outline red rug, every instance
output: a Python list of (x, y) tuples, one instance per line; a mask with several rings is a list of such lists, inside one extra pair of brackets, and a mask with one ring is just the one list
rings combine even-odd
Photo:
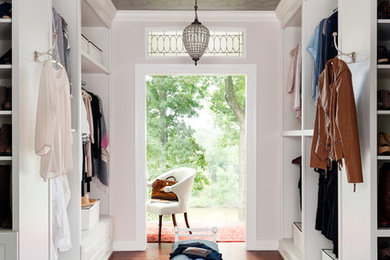
[[(245, 224), (241, 223), (230, 223), (232, 224), (222, 226), (218, 226), (217, 238), (217, 242), (223, 243), (236, 242), (245, 242), (246, 234)], [(168, 226), (162, 228), (161, 243), (173, 243), (175, 239), (174, 229), (172, 223), (162, 223)], [(148, 223), (147, 232), (147, 243), (158, 243), (158, 223)], [(207, 226), (202, 225), (198, 225), (194, 224), (193, 227), (199, 228)], [(198, 239), (205, 239), (210, 240), (210, 237), (205, 238), (199, 237), (195, 237)], [(188, 237), (183, 239), (193, 239)]]

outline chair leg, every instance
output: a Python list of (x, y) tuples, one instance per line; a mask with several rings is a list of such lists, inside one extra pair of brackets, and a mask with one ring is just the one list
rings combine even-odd
[[(188, 222), (188, 218), (187, 213), (186, 211), (184, 214), (185, 221), (187, 228), (190, 228), (190, 226)], [(190, 234), (193, 234), (191, 233), (193, 232), (189, 231)]]
[(172, 214), (172, 219), (174, 227), (178, 226), (177, 225), (175, 214)]
[(160, 244), (161, 242), (161, 236), (162, 226), (162, 222), (163, 216), (161, 215), (159, 215), (159, 240), (158, 240)]

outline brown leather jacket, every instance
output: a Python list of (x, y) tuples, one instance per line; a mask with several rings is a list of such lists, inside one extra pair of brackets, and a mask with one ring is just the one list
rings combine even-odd
[(344, 158), (347, 175), (349, 183), (359, 183), (363, 182), (359, 141), (356, 110), (353, 90), (351, 73), (346, 63), (336, 57), (328, 61), (324, 70), (321, 74), (319, 78), (318, 98), (317, 102), (315, 122), (310, 161), (310, 167), (324, 169), (330, 164), (330, 160), (336, 160), (340, 166), (343, 158)]

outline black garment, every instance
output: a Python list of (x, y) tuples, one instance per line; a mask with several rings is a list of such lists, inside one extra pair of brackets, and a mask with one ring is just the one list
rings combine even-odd
[(86, 152), (85, 145), (87, 145), (83, 143), (82, 146), (83, 157), (82, 164), (82, 173), (81, 190), (81, 195), (84, 196), (85, 194), (85, 185), (87, 185), (87, 192), (90, 192), (91, 188), (90, 184), (92, 180), (92, 177), (88, 177), (87, 175), (86, 164), (85, 157), (86, 159)]
[(298, 182), (298, 186), (300, 199), (300, 208), (302, 211), (302, 166), (301, 164), (302, 156), (300, 156), (296, 158), (292, 161), (292, 165), (293, 164), (299, 165), (300, 171), (300, 177)]
[[(333, 34), (334, 32), (338, 32), (338, 13), (337, 11), (331, 15), (326, 21), (325, 40), (325, 44), (324, 48), (325, 54), (325, 65), (328, 60), (332, 59), (338, 55), (338, 51), (335, 47)], [(336, 40), (337, 42), (337, 38), (336, 36)]]
[(318, 203), (316, 217), (316, 224), (315, 228), (322, 233), (325, 237), (333, 242), (333, 253), (338, 257), (338, 165), (336, 161), (333, 161), (331, 167), (328, 166), (326, 171), (319, 169), (315, 169), (319, 174), (319, 180)]
[(98, 96), (97, 96), (91, 92), (88, 92), (92, 99), (91, 102), (91, 106), (93, 121), (94, 133), (94, 143), (91, 144), (91, 148), (92, 158), (101, 158), (101, 143), (102, 139), (101, 126), (101, 119), (102, 115), (101, 113), (100, 104)]
[(97, 178), (103, 185), (108, 186), (108, 173), (107, 164), (102, 158), (102, 151), (105, 150), (102, 146), (102, 141), (106, 133), (106, 127), (104, 118), (103, 113), (103, 106), (100, 97), (90, 92), (86, 92), (92, 97), (91, 104), (91, 108), (93, 121), (94, 131), (94, 143), (91, 144), (92, 168), (92, 173), (93, 177), (97, 177)]
[[(211, 248), (202, 243), (198, 242), (193, 242), (195, 243), (184, 244), (180, 244), (176, 250), (172, 253), (170, 254), (170, 258), (168, 259), (173, 259), (175, 256), (182, 255), (183, 252), (189, 247), (194, 247), (206, 249), (211, 251), (211, 252), (206, 258), (198, 257), (193, 258), (191, 259), (203, 258), (201, 259), (212, 260), (222, 260), (222, 254)], [(188, 256), (188, 257), (192, 258), (189, 256)]]

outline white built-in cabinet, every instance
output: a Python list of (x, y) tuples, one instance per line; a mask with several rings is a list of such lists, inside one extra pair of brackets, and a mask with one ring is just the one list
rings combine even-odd
[[(83, 102), (81, 98), (81, 81), (85, 81), (87, 90), (96, 94), (102, 99), (107, 129), (109, 134), (109, 110), (110, 88), (110, 26), (116, 10), (111, 1), (81, 0), (52, 0), (53, 6), (68, 24), (69, 35), (71, 48), (70, 55), (71, 64), (72, 100), (72, 127), (74, 131), (73, 153), (74, 157), (74, 173), (68, 176), (72, 195), (71, 201), (68, 208), (73, 246), (71, 250), (60, 254), (60, 260), (87, 260), (91, 259), (100, 260), (108, 259), (112, 252), (112, 221), (109, 210), (109, 193), (92, 182), (90, 198), (100, 198), (100, 221), (88, 231), (81, 231), (81, 180), (82, 158), (80, 126), (81, 122), (80, 113)], [(81, 47), (81, 33), (102, 50), (102, 57), (100, 61)]]
[[(73, 147), (73, 172), (68, 175), (71, 191), (71, 199), (68, 210), (73, 248), (69, 251), (60, 254), (60, 259), (66, 260), (91, 259), (108, 259), (112, 251), (112, 221), (109, 210), (109, 193), (101, 192), (93, 187), (91, 197), (100, 197), (101, 221), (88, 231), (81, 231), (81, 178), (82, 158), (80, 126), (81, 122), (80, 114), (82, 102), (81, 95), (81, 79), (88, 82), (87, 89), (102, 97), (107, 128), (109, 131), (110, 55), (110, 26), (116, 11), (111, 1), (107, 0), (18, 0), (13, 2), (12, 19), (0, 19), (0, 56), (12, 46), (13, 54), (13, 65), (0, 65), (0, 86), (12, 86), (12, 111), (0, 111), (0, 123), (12, 123), (12, 157), (0, 157), (0, 164), (12, 164), (12, 228), (8, 230), (0, 230), (0, 260), (35, 259), (50, 260), (51, 227), (50, 184), (42, 179), (39, 174), (39, 165), (40, 159), (35, 153), (34, 146), (36, 110), (42, 64), (34, 62), (34, 51), (47, 51), (52, 45), (52, 6), (68, 23), (70, 50), (70, 65)], [(87, 34), (91, 40), (103, 50), (103, 59), (99, 61), (81, 52), (81, 33)]]
[[(312, 96), (313, 60), (306, 48), (313, 35), (315, 28), (323, 18), (329, 17), (336, 7), (339, 12), (339, 46), (346, 52), (356, 51), (358, 56), (358, 62), (369, 62), (369, 51), (365, 43), (369, 42), (371, 29), (368, 17), (376, 11), (376, 6), (370, 9), (370, 1), (326, 0), (286, 1), (282, 0), (277, 9), (277, 14), (281, 21), (283, 29), (283, 100), (282, 163), (282, 236), (279, 249), (285, 260), (319, 260), (336, 259), (331, 252), (334, 245), (319, 232), (315, 230), (318, 190), (318, 174), (309, 165), (315, 115), (315, 108)], [(371, 237), (372, 225), (371, 210), (376, 207), (376, 200), (371, 200), (371, 176), (375, 174), (371, 169), (371, 149), (376, 146), (376, 139), (371, 138), (376, 135), (370, 129), (370, 103), (373, 99), (373, 93), (370, 94), (370, 83), (362, 89), (354, 89), (358, 115), (360, 140), (362, 153), (364, 184), (357, 185), (357, 192), (353, 193), (353, 185), (347, 183), (345, 170), (339, 171), (339, 259), (347, 260), (354, 259), (364, 260), (377, 259), (374, 247), (376, 247), (376, 236)], [(286, 83), (289, 63), (291, 59), (290, 52), (298, 43), (302, 44), (302, 119), (300, 123), (295, 117), (295, 112), (290, 108), (291, 98), (287, 92)], [(302, 211), (300, 210), (298, 189), (299, 167), (291, 163), (292, 159), (302, 155)], [(382, 236), (386, 231), (381, 231)]]

